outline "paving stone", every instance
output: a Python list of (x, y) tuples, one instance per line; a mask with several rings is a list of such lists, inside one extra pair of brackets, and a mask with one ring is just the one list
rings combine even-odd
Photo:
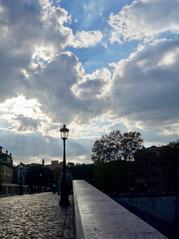
[(70, 198), (71, 204), (68, 208), (59, 207), (59, 196), (55, 194), (49, 193), (40, 193), (42, 194), (25, 195), (21, 195), (8, 197), (4, 197), (0, 198), (0, 238), (4, 239), (8, 238), (9, 239), (13, 238), (14, 239), (24, 239), (28, 238), (35, 239), (50, 239), (57, 238), (74, 239), (75, 237), (73, 207), (72, 202), (72, 198)]

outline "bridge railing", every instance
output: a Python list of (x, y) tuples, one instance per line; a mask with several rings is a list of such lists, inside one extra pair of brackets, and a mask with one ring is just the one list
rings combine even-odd
[(162, 234), (151, 226), (135, 215), (113, 200), (105, 194), (101, 192), (83, 180), (74, 180), (73, 183), (74, 200), (75, 216), (75, 220), (77, 239), (113, 239), (132, 239), (136, 238), (143, 239), (163, 239), (167, 238)]

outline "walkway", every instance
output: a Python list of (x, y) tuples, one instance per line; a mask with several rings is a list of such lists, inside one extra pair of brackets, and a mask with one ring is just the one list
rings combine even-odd
[(51, 193), (41, 193), (39, 194), (27, 195), (6, 197), (0, 198), (0, 238), (3, 239), (38, 239), (53, 239), (57, 238), (70, 239), (74, 239), (73, 207), (72, 205), (67, 208), (61, 208), (58, 204), (59, 200), (59, 196)]

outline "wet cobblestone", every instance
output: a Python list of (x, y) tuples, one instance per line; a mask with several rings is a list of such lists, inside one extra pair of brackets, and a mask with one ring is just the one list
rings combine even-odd
[(42, 239), (53, 239), (58, 238), (71, 239), (75, 239), (74, 232), (73, 213), (73, 209), (72, 204), (70, 207), (66, 208), (59, 207), (59, 196), (51, 193), (42, 193), (40, 194), (15, 196), (0, 198), (0, 238), (5, 239), (37, 239), (35, 238)]

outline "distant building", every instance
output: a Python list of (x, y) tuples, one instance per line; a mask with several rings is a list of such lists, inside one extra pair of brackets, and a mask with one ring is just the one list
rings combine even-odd
[[(22, 184), (24, 185), (29, 184), (32, 179), (32, 178), (30, 179), (30, 172), (31, 174), (33, 170), (35, 174), (33, 176), (37, 177), (38, 171), (40, 172), (44, 167), (44, 158), (42, 161), (42, 164), (38, 163), (34, 163), (26, 164), (22, 163), (17, 166), (16, 168), (16, 172), (17, 184), (21, 184), (21, 180), (22, 180)], [(40, 174), (42, 173), (39, 173), (38, 177), (42, 176)]]
[(16, 170), (17, 174), (17, 183), (19, 184), (23, 183), (21, 184), (23, 185), (27, 184), (27, 179), (28, 171), (30, 167), (31, 166), (27, 165), (21, 163), (21, 164), (17, 166)]
[[(63, 161), (59, 162), (58, 160), (52, 160), (50, 165), (45, 165), (45, 169), (46, 168), (50, 169), (52, 173), (52, 177), (53, 183), (55, 183), (57, 185), (57, 189), (59, 192), (60, 188), (62, 175), (63, 163)], [(66, 169), (66, 178), (67, 182), (71, 182), (72, 180), (71, 172), (70, 168), (75, 165), (72, 163), (68, 163)]]
[(12, 153), (8, 154), (8, 153), (7, 149), (5, 153), (3, 152), (3, 148), (4, 147), (0, 146), (0, 182), (3, 183), (12, 183), (13, 179), (13, 166)]
[(164, 146), (160, 147), (153, 146), (139, 151), (135, 154), (135, 160), (136, 182), (136, 189), (140, 191), (150, 192), (154, 193), (156, 192), (160, 193), (169, 192), (179, 192), (179, 147)]
[(51, 164), (45, 165), (45, 168), (47, 168), (51, 170), (52, 174), (52, 178), (53, 182), (59, 184), (59, 180), (62, 167), (62, 163), (61, 165), (58, 160), (53, 160), (52, 159)]
[(52, 159), (51, 164), (45, 165), (45, 167), (50, 169), (53, 170), (58, 170), (62, 168), (62, 164), (58, 162), (60, 161), (57, 160), (53, 160)]

